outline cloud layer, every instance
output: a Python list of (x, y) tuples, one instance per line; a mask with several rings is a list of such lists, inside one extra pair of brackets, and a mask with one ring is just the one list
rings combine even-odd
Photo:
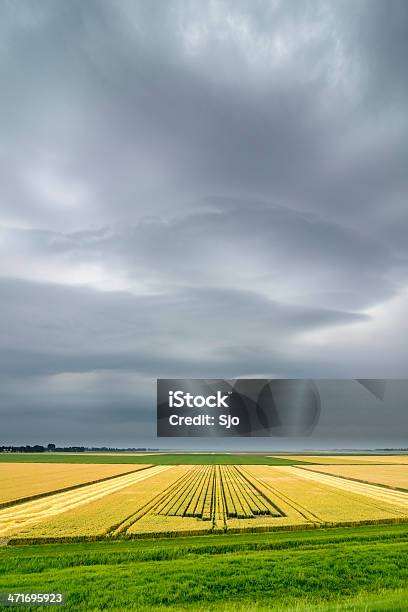
[[(155, 380), (158, 376), (181, 377), (296, 376), (405, 377), (408, 352), (402, 338), (407, 329), (408, 133), (406, 70), (408, 7), (405, 1), (283, 2), (125, 2), (77, 1), (62, 5), (51, 2), (4, 3), (0, 10), (0, 70), (4, 86), (0, 100), (0, 291), (2, 310), (0, 322), (0, 415), (4, 442), (30, 442), (33, 434), (75, 444), (75, 432), (84, 432), (84, 443), (154, 444)], [(81, 430), (81, 416), (101, 426)]]

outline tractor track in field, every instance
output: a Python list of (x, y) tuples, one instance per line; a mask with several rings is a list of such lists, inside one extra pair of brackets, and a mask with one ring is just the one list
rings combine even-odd
[[(307, 521), (311, 523), (324, 524), (325, 522), (322, 518), (315, 514), (305, 507), (294, 500), (286, 494), (282, 492), (276, 487), (267, 482), (261, 478), (256, 476), (251, 472), (250, 477), (255, 479), (258, 483), (258, 486), (267, 490), (273, 495), (275, 499), (279, 500), (301, 515)], [(241, 472), (246, 473), (246, 469), (241, 466), (240, 467)]]
[(0, 538), (10, 531), (28, 526), (66, 512), (75, 508), (94, 501), (124, 488), (145, 480), (170, 468), (170, 466), (151, 466), (151, 467), (111, 478), (91, 484), (84, 484), (72, 490), (50, 494), (37, 500), (33, 500), (0, 510)]
[[(300, 469), (335, 477), (341, 479), (352, 481), (364, 484), (372, 485), (383, 488), (388, 490), (402, 492), (408, 494), (408, 487), (402, 487), (382, 482), (375, 482), (371, 480), (367, 480), (353, 476), (348, 475), (331, 473), (326, 471), (325, 468), (327, 466), (322, 466), (322, 469), (311, 466), (295, 466)], [(350, 467), (349, 465), (344, 467)], [(404, 465), (404, 467), (408, 467)]]
[(63, 493), (91, 485), (96, 484), (117, 478), (122, 476), (136, 473), (150, 468), (152, 465), (148, 464), (142, 467), (120, 473), (93, 479), (85, 482), (69, 485), (64, 487), (46, 491), (28, 496), (23, 497), (0, 503), (0, 511), (6, 508), (10, 508), (18, 505), (48, 497), (56, 494)]
[(366, 502), (378, 507), (375, 502), (382, 502), (393, 506), (395, 513), (404, 516), (408, 516), (408, 492), (404, 492), (379, 486), (375, 484), (369, 484), (354, 480), (327, 474), (298, 467), (285, 467), (280, 469), (289, 474), (294, 474), (302, 478), (327, 486), (333, 487), (341, 491), (362, 496), (369, 499)]
[(258, 480), (235, 466), (207, 466), (191, 466), (190, 470), (145, 504), (119, 523), (112, 526), (108, 531), (107, 536), (114, 537), (126, 533), (138, 521), (147, 515), (156, 515), (164, 517), (180, 517), (195, 518), (211, 523), (213, 529), (225, 530), (228, 518), (240, 518), (253, 519), (257, 516), (281, 517), (286, 515), (259, 485)]

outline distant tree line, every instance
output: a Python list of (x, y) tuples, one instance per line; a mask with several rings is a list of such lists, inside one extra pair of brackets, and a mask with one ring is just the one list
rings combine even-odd
[(53, 444), (49, 444), (46, 448), (45, 446), (36, 444), (37, 445), (12, 446), (8, 445), (0, 446), (0, 452), (6, 452), (29, 453), (52, 452), (62, 452), (60, 451), (69, 452), (83, 452), (86, 450), (84, 446), (78, 447), (57, 447)]
[(89, 447), (79, 446), (57, 447), (54, 443), (50, 443), (46, 446), (40, 445), (24, 445), (20, 446), (6, 445), (0, 446), (0, 452), (5, 453), (30, 453), (53, 452), (134, 452), (157, 451), (160, 449), (155, 449), (143, 447), (122, 448), (106, 447)]
[(404, 451), (402, 452), (407, 452), (408, 450), (408, 448), (384, 448), (380, 449), (374, 449), (377, 451), (384, 451), (389, 452), (387, 451), (399, 452)]

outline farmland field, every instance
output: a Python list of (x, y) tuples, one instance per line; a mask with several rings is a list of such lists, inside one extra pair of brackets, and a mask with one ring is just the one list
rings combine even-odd
[(328, 455), (286, 455), (285, 458), (296, 463), (303, 463), (343, 465), (361, 465), (374, 464), (379, 465), (398, 464), (408, 465), (408, 455)]
[(107, 464), (151, 464), (168, 465), (191, 464), (195, 465), (240, 464), (292, 465), (304, 463), (303, 459), (292, 459), (287, 457), (246, 454), (193, 453), (176, 453), (172, 454), (160, 453), (153, 454), (127, 453), (120, 454), (114, 453), (58, 453), (0, 453), (0, 462), (44, 463)]
[(408, 494), (405, 490), (408, 465), (370, 462), (364, 465), (313, 464), (302, 454), (302, 460), (246, 455), (179, 455), (109, 456), (100, 464), (73, 457), (65, 456), (69, 463), (39, 461), (21, 460), (0, 464), (0, 490), (7, 507), (0, 508), (0, 562), (0, 589), (63, 591), (67, 593), (66, 611), (119, 610), (217, 611), (276, 610), (407, 610)]
[(67, 464), (19, 464), (0, 463), (0, 508), (7, 504), (41, 495), (58, 491), (81, 484), (91, 483), (148, 467), (144, 465), (140, 466), (110, 465), (91, 465), (87, 466)]
[(325, 523), (356, 523), (370, 521), (392, 520), (400, 518), (408, 520), (408, 494), (400, 493), (402, 497), (396, 500), (392, 497), (394, 492), (375, 487), (371, 490), (367, 490), (368, 485), (347, 481), (343, 479), (325, 480), (331, 478), (320, 474), (315, 474), (303, 469), (281, 467), (258, 466), (247, 468), (250, 472), (257, 476), (272, 490), (281, 495), (299, 511), (304, 513), (310, 522)]
[(306, 469), (319, 472), (330, 475), (342, 477), (362, 482), (381, 485), (392, 488), (408, 491), (408, 465), (383, 465), (367, 466), (355, 465), (349, 466), (327, 465), (325, 466), (308, 466)]
[[(0, 508), (0, 538), (11, 543), (113, 538), (134, 538), (157, 536), (292, 529), (319, 527), (326, 525), (408, 521), (408, 491), (402, 491), (407, 468), (403, 465), (333, 466), (320, 467), (305, 463), (296, 465), (220, 464), (205, 463), (176, 465), (168, 461), (165, 465), (141, 465), (129, 467), (123, 465), (21, 464), (0, 464), (0, 484), (9, 507)], [(370, 479), (347, 477), (352, 469), (364, 470)], [(21, 502), (24, 482), (28, 483), (27, 490), (35, 499)], [(393, 483), (394, 489), (382, 486), (384, 478)], [(20, 477), (13, 484), (14, 467)], [(42, 491), (40, 498), (35, 498), (36, 491)], [(12, 503), (18, 497), (20, 503)], [(173, 456), (183, 460), (182, 455)]]
[[(165, 466), (155, 466), (151, 471), (147, 480), (137, 482), (121, 488), (107, 495), (89, 501), (81, 505), (34, 523), (9, 528), (3, 531), (3, 536), (7, 533), (17, 533), (18, 537), (26, 539), (47, 538), (54, 538), (58, 539), (102, 536), (106, 535), (117, 527), (137, 510), (145, 506), (147, 501), (162, 493), (168, 487), (184, 474), (192, 468), (188, 466), (179, 466), (172, 468)], [(145, 477), (149, 471), (145, 471)]]
[[(291, 612), (375, 611), (390, 612), (406, 611), (408, 574), (408, 525), (376, 525), (351, 528), (338, 528), (290, 532), (212, 535), (154, 540), (122, 540), (88, 543), (9, 546), (0, 548), (0, 590), (65, 592), (67, 596), (66, 612), (86, 612), (104, 610), (149, 612), (156, 610), (171, 612), (192, 610), (196, 612), (264, 612), (268, 610)], [(20, 610), (48, 610), (40, 607), (26, 608)]]
[[(72, 509), (76, 511), (81, 507), (115, 492), (152, 477), (157, 474), (169, 469), (167, 466), (154, 466), (147, 470), (140, 470), (111, 479), (90, 485), (85, 485), (76, 489), (50, 495), (36, 500), (18, 504), (14, 507), (11, 506), (0, 510), (0, 536), (6, 535), (10, 532), (19, 531), (29, 525), (49, 520)], [(97, 515), (94, 520), (99, 520)]]

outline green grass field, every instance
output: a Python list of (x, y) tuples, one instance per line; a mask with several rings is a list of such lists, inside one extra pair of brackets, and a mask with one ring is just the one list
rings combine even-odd
[(73, 463), (142, 464), (157, 464), (166, 465), (189, 464), (233, 464), (250, 465), (254, 464), (273, 465), (292, 465), (306, 463), (299, 460), (293, 460), (282, 457), (272, 457), (264, 455), (230, 454), (163, 454), (141, 455), (107, 455), (75, 453), (69, 454), (57, 453), (4, 453), (0, 455), (0, 461), (5, 462)]
[[(337, 528), (295, 532), (195, 537), (160, 540), (102, 542), (58, 545), (12, 546), (0, 548), (0, 591), (61, 591), (67, 593), (67, 604), (63, 609), (68, 611), (125, 610), (151, 611), (156, 610), (233, 611), (296, 610), (386, 610), (408, 610), (408, 525), (389, 525), (352, 528)], [(41, 607), (25, 607), (20, 610), (41, 610)]]

